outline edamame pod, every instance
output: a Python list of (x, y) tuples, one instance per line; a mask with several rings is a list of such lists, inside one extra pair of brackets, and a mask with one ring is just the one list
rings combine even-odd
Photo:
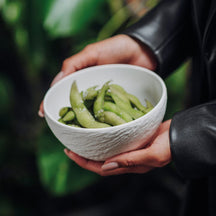
[(115, 126), (126, 123), (126, 121), (124, 120), (116, 114), (112, 112), (108, 111), (104, 111), (104, 122), (111, 125)]
[(145, 115), (148, 112), (147, 107), (143, 106), (139, 99), (136, 96), (125, 91), (124, 88), (116, 84), (113, 84), (112, 86), (119, 90), (121, 93), (126, 95), (130, 102), (131, 103), (138, 109), (144, 113)]
[(111, 96), (110, 96), (106, 94), (104, 98), (104, 101), (114, 102)]
[(151, 103), (151, 102), (146, 99), (145, 101), (146, 103), (147, 112), (148, 112), (154, 108), (154, 107)]
[(58, 119), (59, 122), (65, 124), (66, 124), (62, 119), (61, 117), (60, 119)]
[(128, 113), (123, 110), (122, 110), (115, 104), (111, 102), (106, 102), (105, 100), (104, 105), (104, 110), (106, 111), (110, 111), (116, 114), (126, 121), (127, 122), (129, 122), (133, 120), (133, 119)]
[(127, 95), (130, 101), (134, 106), (145, 114), (148, 112), (147, 109), (147, 107), (143, 106), (140, 101), (137, 97), (131, 94), (127, 93)]
[(117, 88), (113, 85), (110, 85), (111, 95), (117, 106), (121, 109), (122, 109), (130, 115), (134, 119), (136, 119), (144, 115), (144, 113), (138, 110), (133, 109), (129, 100), (126, 94)]
[(127, 94), (123, 88), (115, 84), (111, 84), (109, 90), (110, 95), (113, 99), (113, 95), (115, 95), (119, 97), (123, 101), (130, 106), (130, 102), (128, 98), (127, 99)]
[(70, 94), (70, 102), (73, 110), (74, 110), (76, 117), (76, 118), (80, 124), (82, 126), (86, 128), (99, 128), (110, 127), (110, 125), (104, 123), (98, 122), (97, 122), (88, 110), (84, 104), (84, 102), (78, 90), (77, 85), (75, 80), (72, 84)]
[(103, 111), (104, 100), (105, 94), (107, 90), (109, 87), (109, 82), (111, 81), (109, 81), (105, 83), (102, 87), (98, 94), (93, 106), (93, 109), (95, 117), (99, 120), (103, 122), (103, 115), (104, 109)]
[(97, 86), (94, 86), (87, 89), (87, 90), (82, 93), (83, 99), (86, 100), (94, 100), (97, 96), (98, 94), (98, 90), (96, 90)]
[(71, 86), (70, 99), (71, 107), (64, 107), (60, 109), (59, 114), (60, 118), (58, 121), (67, 125), (75, 127), (96, 128), (101, 128), (113, 126), (126, 123), (138, 118), (142, 116), (151, 110), (153, 106), (147, 99), (144, 107), (136, 96), (128, 93), (121, 86), (114, 84), (109, 85), (110, 81), (105, 83), (100, 90), (96, 90), (96, 86), (90, 87), (84, 92), (79, 93), (77, 86), (76, 81), (74, 81)]
[(75, 117), (75, 113), (71, 110), (69, 111), (68, 111), (62, 119), (64, 122), (72, 121)]
[(62, 107), (59, 112), (59, 115), (61, 118), (65, 116), (65, 114), (72, 108), (68, 107)]

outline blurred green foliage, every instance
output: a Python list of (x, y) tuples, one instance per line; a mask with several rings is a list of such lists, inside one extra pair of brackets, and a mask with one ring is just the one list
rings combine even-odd
[(38, 141), (37, 162), (40, 174), (40, 179), (44, 186), (49, 189), (51, 193), (61, 195), (68, 193), (75, 192), (92, 183), (97, 179), (97, 176), (91, 172), (86, 171), (70, 161), (63, 153), (63, 148), (60, 142), (56, 142), (56, 137), (48, 135), (41, 136)]
[(167, 78), (166, 78), (165, 82), (168, 89), (168, 97), (167, 108), (166, 112), (165, 119), (169, 119), (177, 112), (184, 109), (186, 104), (187, 86), (187, 72), (189, 71), (190, 67), (190, 61), (188, 61), (178, 68), (172, 75)]
[(76, 35), (78, 33), (84, 30), (92, 20), (100, 9), (101, 4), (104, 3), (104, 0), (72, 0), (74, 1), (68, 0), (60, 0), (62, 1), (54, 0), (56, 1), (52, 1), (45, 16), (44, 25), (44, 27), (47, 31), (52, 37), (63, 37)]
[[(27, 207), (21, 201), (28, 202), (31, 194), (37, 192), (34, 199), (44, 195), (51, 196), (64, 196), (82, 189), (99, 180), (100, 177), (79, 167), (66, 157), (63, 152), (63, 147), (50, 131), (45, 122), (37, 116), (39, 105), (45, 93), (49, 87), (49, 83), (60, 69), (64, 59), (79, 51), (88, 44), (111, 36), (117, 33), (138, 19), (123, 0), (25, 0), (0, 0), (0, 39), (1, 43), (0, 60), (1, 67), (0, 82), (0, 119), (1, 123), (0, 138), (0, 160), (1, 164), (0, 171), (1, 178), (0, 205), (0, 215), (15, 215), (14, 211), (18, 212), (17, 215), (24, 215), (32, 206)], [(174, 112), (182, 109), (185, 92), (178, 89), (185, 89), (186, 66), (183, 66), (172, 76), (166, 80), (168, 88), (169, 100), (167, 118), (171, 117)], [(152, 7), (158, 2), (149, 0), (145, 3), (148, 8)], [(19, 195), (15, 194), (22, 192), (25, 200), (19, 200)]]

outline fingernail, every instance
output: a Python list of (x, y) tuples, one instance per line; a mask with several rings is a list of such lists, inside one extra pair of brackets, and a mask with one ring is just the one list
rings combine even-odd
[(105, 164), (101, 167), (104, 171), (113, 170), (119, 167), (118, 163), (116, 162), (112, 162)]
[(55, 77), (52, 82), (51, 85), (52, 86), (57, 82), (63, 78), (64, 74), (63, 70), (62, 72), (61, 70)]
[(70, 158), (74, 156), (73, 151), (72, 153), (69, 149), (65, 148), (64, 151), (65, 154), (70, 156)]
[(68, 151), (65, 147), (64, 152), (66, 155)]
[(73, 151), (72, 153), (69, 149), (65, 148), (64, 150), (65, 154), (73, 155)]
[(38, 113), (39, 116), (43, 118), (44, 117), (44, 113), (39, 110)]

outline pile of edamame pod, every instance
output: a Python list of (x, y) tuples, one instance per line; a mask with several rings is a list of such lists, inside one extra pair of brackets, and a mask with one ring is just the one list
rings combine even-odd
[(70, 102), (71, 106), (66, 107), (62, 107), (59, 112), (60, 117), (58, 121), (62, 123), (66, 124), (70, 126), (86, 128), (102, 128), (114, 126), (126, 123), (136, 119), (144, 115), (150, 111), (154, 106), (146, 99), (146, 106), (142, 105), (139, 99), (135, 96), (125, 91), (121, 86), (116, 84), (112, 84), (111, 81), (106, 82), (100, 89), (97, 89), (97, 86), (93, 86), (84, 91), (79, 92), (76, 81), (73, 81), (71, 88), (70, 95)]

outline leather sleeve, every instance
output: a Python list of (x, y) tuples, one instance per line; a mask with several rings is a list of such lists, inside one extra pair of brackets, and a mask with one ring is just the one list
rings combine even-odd
[[(175, 69), (188, 57), (192, 55), (193, 49), (192, 38), (194, 37), (191, 22), (191, 0), (161, 0), (157, 6), (151, 10), (142, 18), (136, 23), (127, 29), (124, 33), (139, 40), (149, 46), (158, 59), (158, 66), (157, 73), (164, 78), (170, 74)], [(214, 101), (209, 103), (200, 105), (180, 112), (175, 114), (172, 120), (170, 130), (170, 138), (172, 157), (177, 169), (183, 177), (190, 178), (196, 178), (216, 175), (216, 101)]]
[(160, 76), (164, 78), (167, 76), (183, 62), (187, 57), (191, 55), (192, 45), (192, 39), (191, 41), (192, 32), (190, 22), (191, 22), (190, 5), (190, 0), (161, 0), (159, 4), (151, 10), (142, 18), (136, 23), (131, 26), (123, 32), (123, 33), (135, 38), (146, 44), (153, 52), (156, 56), (158, 61), (158, 65), (157, 72)]
[(174, 160), (176, 166), (179, 171), (184, 177), (193, 178), (209, 176), (216, 176), (216, 111), (216, 101), (213, 101), (206, 104), (200, 105), (178, 113), (174, 115), (173, 119), (171, 123), (170, 132), (170, 139), (172, 156)]

